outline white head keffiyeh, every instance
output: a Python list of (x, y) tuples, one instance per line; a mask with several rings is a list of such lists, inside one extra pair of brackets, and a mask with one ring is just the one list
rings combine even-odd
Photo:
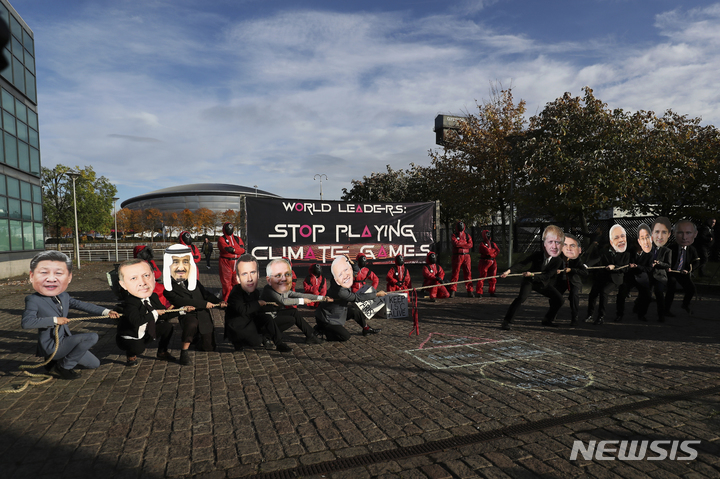
[(197, 272), (196, 265), (193, 259), (191, 250), (188, 246), (180, 244), (176, 244), (167, 248), (164, 253), (163, 260), (163, 284), (166, 290), (172, 291), (172, 278), (170, 270), (170, 266), (173, 262), (173, 256), (188, 256), (190, 259), (190, 266), (187, 277), (188, 285), (188, 290), (192, 291), (195, 290), (197, 282)]

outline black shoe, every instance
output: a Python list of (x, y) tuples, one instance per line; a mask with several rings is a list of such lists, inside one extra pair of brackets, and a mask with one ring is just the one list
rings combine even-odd
[(77, 379), (81, 377), (81, 373), (72, 369), (66, 369), (60, 366), (56, 363), (53, 367), (50, 372), (57, 375), (62, 379), (68, 380), (72, 380)]
[(585, 323), (592, 323), (593, 321), (593, 314), (589, 314), (585, 320)]
[(560, 326), (552, 321), (554, 320), (543, 320), (541, 324), (544, 326), (549, 327), (558, 327)]
[(245, 351), (244, 350), (244, 345), (241, 343), (233, 343), (234, 350), (237, 352)]
[(188, 350), (182, 350), (180, 354), (179, 364), (183, 365), (191, 365), (192, 363), (189, 354)]
[(284, 353), (288, 353), (290, 352), (294, 349), (283, 342), (279, 342), (281, 343), (276, 344), (276, 350), (279, 352)]
[(659, 317), (658, 320), (658, 322), (664, 323), (665, 322), (665, 318), (663, 317)]
[(624, 316), (623, 314), (618, 314), (615, 319), (614, 321), (617, 322), (621, 322)]
[[(48, 364), (44, 365), (45, 370), (48, 372), (50, 372), (53, 368), (57, 362), (56, 360), (51, 360)], [(46, 359), (47, 361), (47, 358)]]
[(570, 322), (570, 326), (573, 327), (575, 327), (577, 323), (577, 319), (576, 318), (572, 318)]
[(321, 339), (325, 339), (325, 333), (324, 328), (319, 324), (317, 324), (313, 327), (314, 335)]
[(504, 330), (511, 330), (511, 323), (507, 321), (504, 320), (501, 325), (501, 329)]
[(448, 297), (453, 298), (454, 298), (456, 293), (455, 291), (450, 291), (450, 296)]
[(639, 316), (638, 319), (640, 321), (647, 322), (647, 320), (646, 316)]
[(138, 362), (137, 360), (137, 356), (133, 356), (131, 357), (127, 357), (126, 360), (126, 367), (132, 367), (137, 366)]
[(471, 298), (475, 298), (476, 297), (474, 292), (472, 291), (468, 291), (467, 296)]
[(178, 360), (167, 351), (158, 351), (156, 355), (158, 359), (164, 360), (170, 362), (175, 362)]
[(264, 337), (262, 341), (261, 347), (265, 349), (266, 350), (273, 350), (275, 349), (275, 345), (273, 343), (270, 339)]
[(312, 334), (306, 338), (306, 343), (315, 345), (320, 344), (322, 343), (322, 339), (316, 334)]
[(604, 324), (604, 316), (599, 316), (593, 323), (593, 324), (598, 325)]
[(693, 313), (690, 305), (683, 305), (682, 308), (683, 309), (690, 315), (694, 314)]
[(364, 328), (362, 332), (363, 336), (366, 336), (372, 334), (377, 334), (381, 332), (381, 329), (375, 328), (368, 327)]
[(665, 313), (665, 316), (668, 317), (676, 317), (676, 315), (670, 311), (668, 309)]
[(436, 298), (429, 298), (429, 300), (427, 301), (431, 302), (435, 302), (437, 301)]
[(492, 292), (490, 294), (491, 297), (496, 297), (496, 293)]

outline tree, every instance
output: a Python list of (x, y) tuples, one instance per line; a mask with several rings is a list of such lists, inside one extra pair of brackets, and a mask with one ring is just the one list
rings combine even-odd
[(209, 230), (214, 230), (215, 219), (215, 215), (211, 209), (205, 208), (200, 208), (194, 212), (193, 218), (194, 222), (193, 226), (196, 232), (196, 234), (200, 235), (204, 234)]
[(178, 215), (180, 226), (183, 230), (188, 231), (192, 234), (194, 230), (194, 215), (192, 211), (186, 208)]
[(456, 132), (452, 132), (446, 140), (441, 152), (429, 151), (435, 170), (435, 177), (432, 183), (444, 185), (440, 191), (442, 208), (453, 213), (454, 217), (445, 219), (446, 225), (455, 218), (470, 223), (478, 221), (486, 222), (495, 212), (500, 212), (503, 225), (510, 198), (511, 180), (518, 180), (518, 165), (513, 163), (513, 138), (522, 134), (525, 127), (525, 100), (515, 103), (511, 89), (500, 90), (492, 87), (490, 100), (481, 104), (476, 102), (477, 114), (467, 114)]
[(123, 238), (127, 232), (135, 233), (142, 230), (142, 227), (140, 223), (140, 216), (141, 212), (138, 210), (132, 210), (127, 208), (123, 208), (117, 212), (117, 222), (118, 228), (123, 234)]
[(558, 221), (579, 222), (584, 233), (588, 233), (588, 220), (599, 216), (603, 211), (617, 207), (631, 210), (638, 186), (636, 181), (637, 161), (635, 146), (642, 135), (645, 119), (642, 113), (631, 116), (619, 109), (610, 111), (605, 103), (594, 97), (592, 89), (585, 86), (583, 98), (573, 97), (568, 93), (548, 104), (540, 114), (531, 118), (529, 131), (519, 143), (520, 155), (524, 160), (525, 185), (519, 190), (519, 198), (527, 210), (554, 217)]
[[(79, 231), (96, 231), (107, 235), (113, 226), (113, 198), (118, 190), (103, 176), (97, 177), (91, 165), (84, 168), (76, 166), (74, 170), (81, 174), (75, 181), (75, 190), (77, 202), (78, 226)], [(71, 169), (63, 165), (59, 164), (51, 169), (43, 167), (41, 175), (43, 187), (43, 206), (45, 227), (59, 236), (62, 227), (69, 227), (74, 229), (73, 186), (72, 179), (66, 175)]]
[(141, 219), (143, 235), (145, 231), (150, 231), (151, 237), (151, 243), (154, 242), (154, 238), (155, 232), (161, 228), (163, 216), (161, 211), (155, 208), (149, 208), (141, 211)]

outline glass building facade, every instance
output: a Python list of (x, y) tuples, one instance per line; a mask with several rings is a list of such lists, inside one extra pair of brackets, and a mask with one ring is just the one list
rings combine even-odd
[(41, 167), (37, 108), (36, 67), (33, 32), (6, 0), (0, 0), (0, 17), (9, 26), (10, 40), (2, 52), (9, 64), (0, 74), (0, 272), (0, 277), (7, 277), (27, 272), (30, 258), (39, 250), (44, 249), (44, 239), (42, 206)]

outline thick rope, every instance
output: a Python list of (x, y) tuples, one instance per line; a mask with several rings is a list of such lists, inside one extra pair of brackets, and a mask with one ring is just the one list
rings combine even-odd
[[(54, 376), (47, 374), (41, 374), (31, 373), (26, 370), (30, 369), (34, 369), (45, 366), (52, 361), (59, 347), (59, 332), (60, 324), (56, 324), (54, 330), (55, 347), (52, 353), (44, 362), (30, 365), (20, 365), (19, 368), (26, 376), (33, 378), (44, 378), (40, 381), (28, 380), (20, 386), (16, 386), (11, 389), (0, 389), (0, 394), (5, 393), (19, 393), (23, 391), (30, 385), (39, 385), (47, 383), (54, 379)], [(69, 322), (106, 319), (111, 317), (108, 315), (97, 316), (77, 318), (69, 318)], [(185, 311), (185, 307), (180, 309), (166, 310), (164, 312), (174, 312)]]

